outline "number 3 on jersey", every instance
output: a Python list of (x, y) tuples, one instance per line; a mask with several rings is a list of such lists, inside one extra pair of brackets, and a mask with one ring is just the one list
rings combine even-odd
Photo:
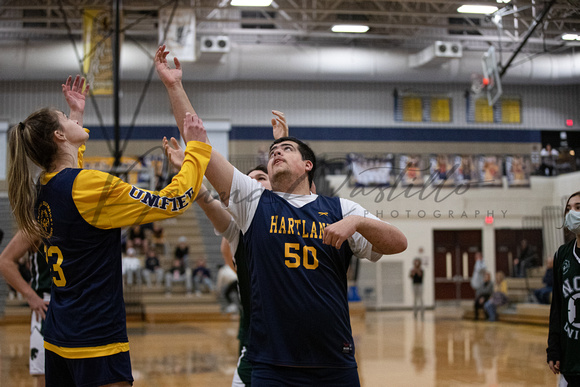
[[(285, 258), (287, 258), (285, 261), (286, 266), (290, 268), (297, 268), (302, 264), (307, 269), (313, 270), (317, 268), (319, 263), (317, 256), (315, 247), (311, 246), (303, 246), (302, 251), (302, 257), (299, 255), (300, 245), (299, 243), (285, 243)], [(309, 257), (312, 257), (312, 262), (309, 262)]]
[(57, 263), (52, 265), (52, 277), (54, 284), (58, 287), (62, 287), (66, 285), (66, 279), (62, 270), (61, 265), (63, 261), (63, 256), (61, 250), (57, 246), (53, 246), (47, 247), (45, 244), (44, 250), (47, 262), (48, 263), (49, 257), (56, 255), (57, 259)]

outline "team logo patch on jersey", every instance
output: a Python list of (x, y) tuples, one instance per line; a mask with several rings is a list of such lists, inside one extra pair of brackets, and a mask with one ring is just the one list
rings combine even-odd
[(342, 349), (342, 353), (345, 354), (351, 354), (353, 351), (353, 347), (352, 343), (343, 343)]
[(328, 212), (318, 212), (319, 216), (328, 216)]
[(567, 274), (567, 273), (570, 268), (570, 261), (566, 259), (563, 263), (562, 266), (563, 274)]
[(38, 221), (43, 230), (47, 233), (47, 238), (51, 238), (53, 231), (53, 223), (51, 209), (47, 202), (43, 201), (38, 208)]

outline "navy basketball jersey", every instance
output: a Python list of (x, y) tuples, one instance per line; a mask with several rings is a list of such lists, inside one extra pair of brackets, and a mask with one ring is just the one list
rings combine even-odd
[(269, 191), (264, 191), (261, 197), (251, 224), (243, 238), (246, 247), (251, 279), (251, 297), (252, 309), (248, 353), (248, 359), (255, 362), (289, 366), (328, 367), (356, 367), (347, 298), (347, 281), (346, 274), (352, 253), (346, 241), (339, 250), (321, 243), (325, 227), (342, 219), (342, 212), (339, 198), (320, 197), (300, 208), (293, 207), (284, 199)]
[(121, 271), (121, 241), (120, 228), (99, 229), (86, 222), (77, 209), (72, 196), (73, 182), (82, 169), (63, 169), (40, 188), (36, 209), (37, 217), (41, 225), (50, 236), (44, 241), (45, 251), (53, 281), (50, 304), (45, 323), (45, 347), (67, 358), (104, 356), (128, 350), (128, 343)]

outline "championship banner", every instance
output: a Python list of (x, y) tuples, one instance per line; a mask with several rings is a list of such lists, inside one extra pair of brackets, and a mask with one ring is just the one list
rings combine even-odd
[(106, 9), (85, 9), (83, 17), (83, 42), (84, 50), (83, 69), (94, 95), (113, 95), (113, 45), (111, 29), (113, 21), (110, 10)]
[[(174, 13), (172, 20), (171, 16), (173, 9), (164, 8), (159, 11), (159, 40), (161, 44), (165, 44), (173, 56), (179, 58), (181, 62), (190, 61), (195, 61), (195, 42), (196, 36), (195, 15), (193, 9), (189, 8), (177, 8)], [(171, 24), (167, 27), (171, 19)], [(167, 29), (166, 35), (163, 35)]]

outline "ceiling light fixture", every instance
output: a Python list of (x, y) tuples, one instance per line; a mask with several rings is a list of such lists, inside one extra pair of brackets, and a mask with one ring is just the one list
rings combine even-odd
[(580, 35), (572, 33), (568, 33), (563, 35), (562, 35), (561, 39), (563, 40), (570, 41), (576, 40), (580, 40)]
[(270, 6), (272, 2), (272, 0), (232, 0), (230, 4), (233, 6), (240, 6), (259, 7), (263, 7)]
[(473, 5), (461, 5), (457, 10), (457, 12), (461, 13), (480, 14), (490, 14), (496, 12), (499, 8), (495, 6)]
[(369, 29), (369, 27), (364, 25), (351, 25), (346, 24), (342, 25), (335, 25), (331, 27), (332, 32), (339, 33), (366, 33)]

